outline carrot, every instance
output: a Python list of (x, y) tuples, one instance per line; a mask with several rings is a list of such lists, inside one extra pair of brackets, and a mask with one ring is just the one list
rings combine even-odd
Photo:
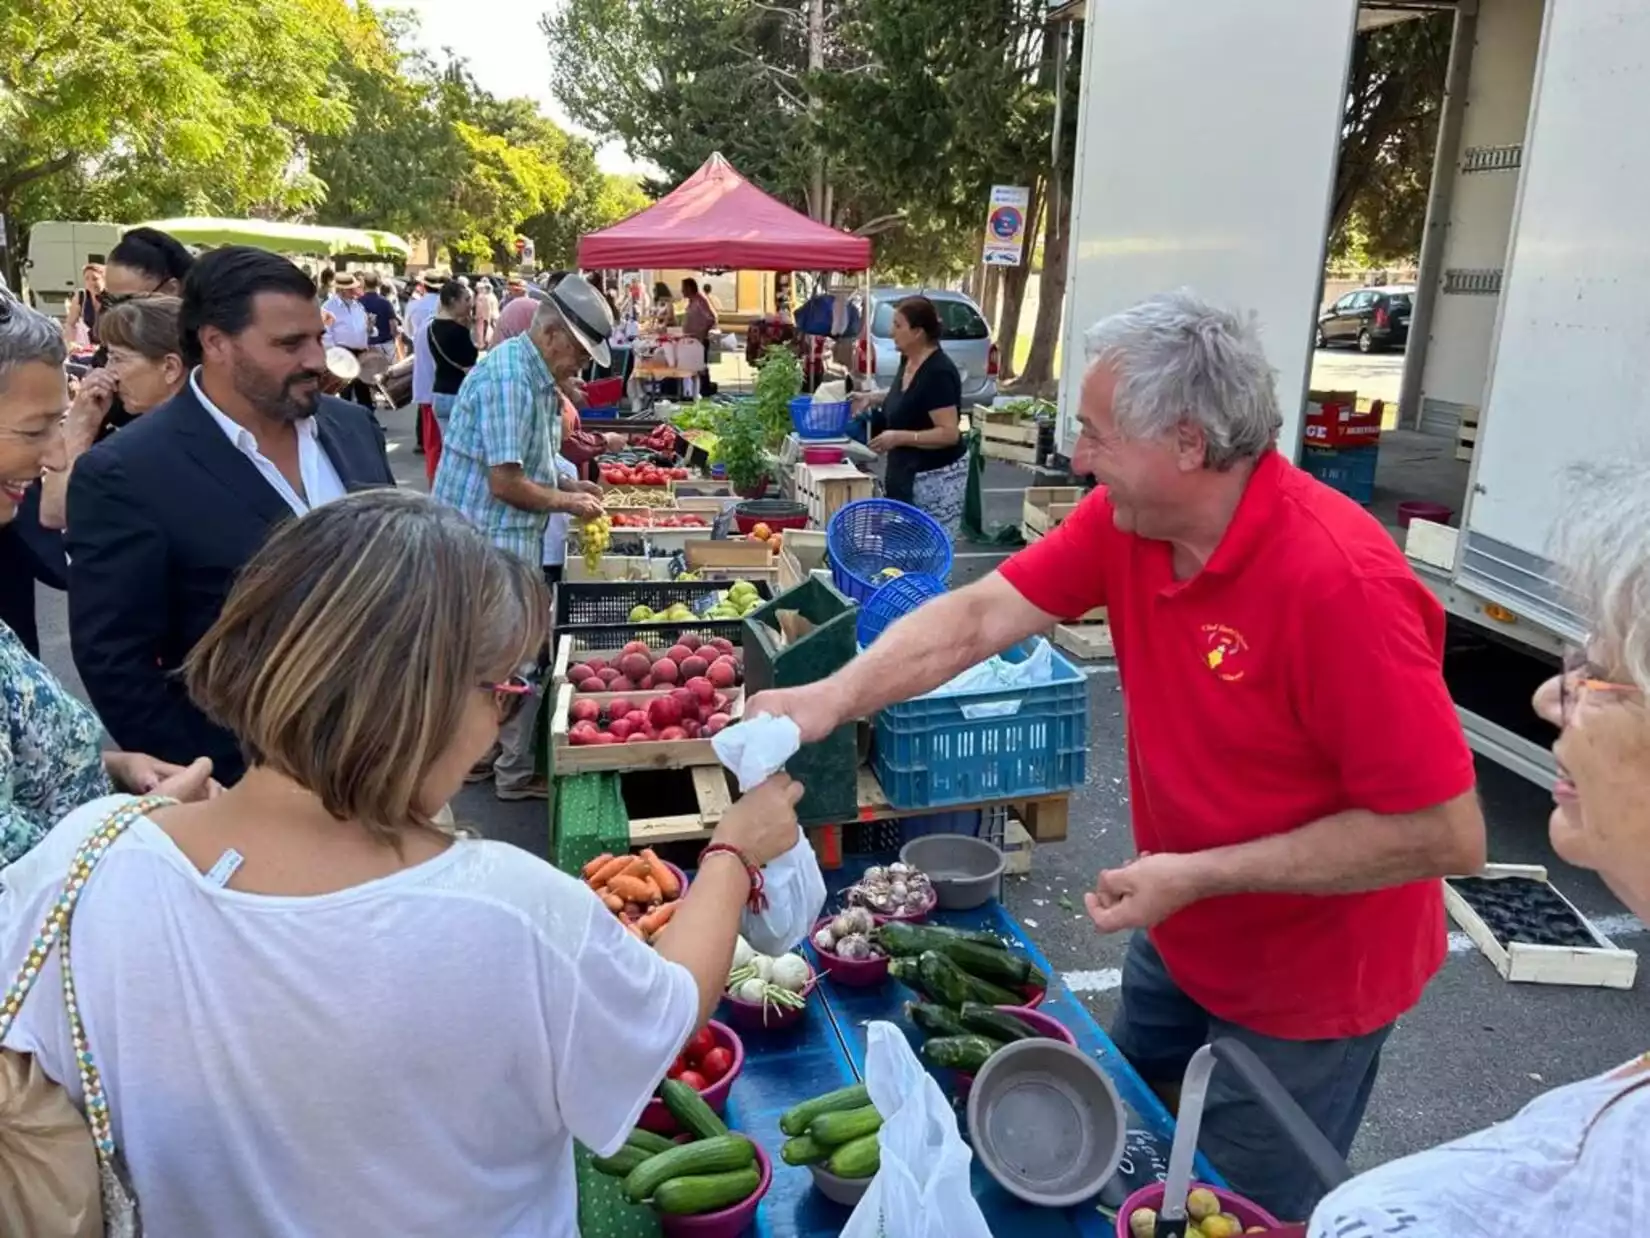
[(608, 891), (626, 901), (644, 904), (653, 900), (657, 894), (657, 888), (643, 878), (620, 875), (611, 879), (607, 884)]
[(622, 912), (624, 905), (624, 901), (612, 894), (604, 891), (600, 897), (605, 906), (611, 911), (615, 913)]
[(660, 887), (664, 899), (676, 899), (681, 893), (679, 882), (674, 872), (662, 861), (656, 855), (651, 848), (644, 848), (640, 854), (652, 865), (650, 874)]
[(668, 924), (679, 905), (679, 901), (670, 901), (662, 904), (638, 922), (638, 927), (644, 935), (650, 937)]
[(652, 897), (648, 901), (650, 906), (664, 901), (664, 896), (658, 882), (651, 876), (643, 878), (650, 889)]
[(651, 868), (649, 861), (645, 856), (636, 856), (630, 858), (626, 867), (620, 870), (623, 876), (643, 878), (649, 875)]
[(607, 885), (612, 878), (623, 872), (630, 862), (631, 857), (627, 855), (621, 855), (610, 859), (586, 879), (588, 884), (593, 888), (599, 891)]
[(613, 858), (611, 853), (603, 853), (587, 863), (582, 870), (582, 878), (588, 880), (604, 865)]

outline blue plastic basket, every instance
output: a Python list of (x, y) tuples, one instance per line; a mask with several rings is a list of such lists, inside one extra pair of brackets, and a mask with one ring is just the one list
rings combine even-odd
[(943, 528), (915, 506), (889, 499), (874, 498), (848, 502), (833, 515), (827, 528), (827, 554), (835, 587), (846, 595), (864, 604), (881, 584), (898, 577), (878, 578), (885, 569), (896, 568), (899, 574), (921, 573), (947, 580), (954, 556), (951, 544)]
[(802, 395), (791, 400), (789, 407), (794, 427), (799, 439), (835, 439), (845, 437), (850, 417), (850, 403), (846, 401), (815, 403), (811, 395)]
[[(1088, 685), (1085, 675), (1052, 649), (1054, 676), (1049, 683), (1018, 690), (988, 690), (920, 698), (882, 709), (876, 717), (874, 765), (878, 779), (892, 807), (909, 809), (991, 801), (1053, 793), (1081, 786), (1086, 772)], [(1018, 701), (1013, 714), (971, 719), (964, 715), (964, 706)], [(1013, 662), (1030, 656), (1031, 642), (1001, 656)]]
[(1372, 503), (1379, 451), (1378, 443), (1363, 446), (1332, 448), (1305, 447), (1300, 467), (1318, 480), (1364, 505)]
[(861, 647), (869, 646), (894, 621), (917, 608), (930, 599), (946, 592), (948, 587), (944, 580), (927, 574), (915, 573), (896, 578), (875, 589), (868, 600), (860, 608), (857, 623), (857, 639)]

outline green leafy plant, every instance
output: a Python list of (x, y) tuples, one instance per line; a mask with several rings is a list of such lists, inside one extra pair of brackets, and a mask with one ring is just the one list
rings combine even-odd
[(768, 469), (766, 438), (761, 412), (757, 404), (751, 401), (715, 405), (713, 430), (717, 442), (711, 453), (712, 462), (725, 466), (729, 479), (737, 492), (754, 491), (765, 479)]
[(772, 344), (766, 350), (759, 366), (754, 386), (754, 399), (767, 448), (774, 450), (778, 449), (793, 428), (789, 408), (791, 400), (801, 393), (802, 371), (800, 360), (790, 348)]

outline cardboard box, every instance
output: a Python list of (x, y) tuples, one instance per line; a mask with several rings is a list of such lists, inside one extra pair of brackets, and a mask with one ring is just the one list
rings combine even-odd
[(1308, 447), (1336, 448), (1378, 445), (1384, 411), (1384, 401), (1375, 401), (1368, 412), (1358, 413), (1356, 392), (1326, 392), (1312, 391), (1309, 395), (1304, 435)]

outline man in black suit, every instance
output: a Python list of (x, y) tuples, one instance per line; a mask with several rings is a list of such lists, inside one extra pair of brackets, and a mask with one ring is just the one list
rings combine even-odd
[(245, 771), (235, 738), (205, 717), (188, 699), (175, 673), (190, 650), (216, 619), (236, 574), (278, 524), (352, 490), (394, 485), (381, 431), (362, 407), (320, 393), (326, 370), (321, 315), (311, 278), (283, 257), (247, 247), (225, 247), (198, 259), (185, 281), (180, 321), (184, 355), (193, 367), (189, 383), (177, 396), (87, 452), (75, 464), (68, 491), (69, 619), (75, 663), (105, 727), (120, 746), (182, 763), (210, 755), (218, 781), (230, 785)]

